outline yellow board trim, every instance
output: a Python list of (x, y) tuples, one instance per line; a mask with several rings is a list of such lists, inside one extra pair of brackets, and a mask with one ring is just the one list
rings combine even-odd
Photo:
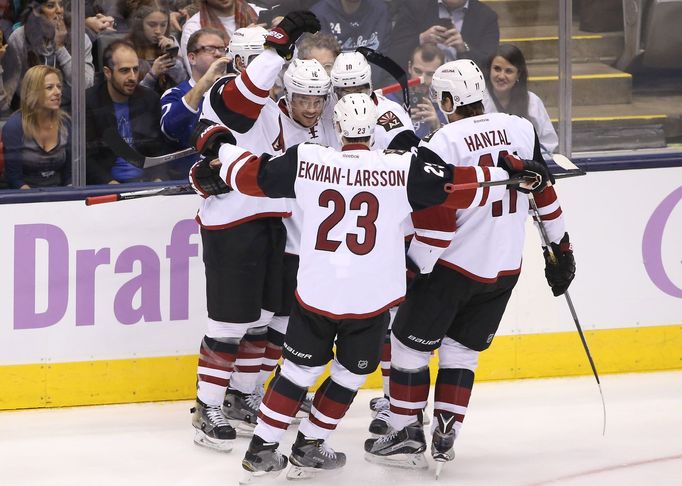
[[(581, 80), (602, 79), (631, 78), (633, 75), (626, 73), (605, 73), (601, 74), (573, 75), (571, 80)], [(559, 76), (529, 76), (528, 81), (555, 81), (559, 80)]]
[[(197, 355), (186, 356), (0, 366), (0, 410), (171, 400), (194, 398), (195, 390)], [(476, 379), (480, 381), (586, 375), (592, 373), (576, 332), (498, 336), (489, 350), (481, 354)], [(600, 374), (682, 369), (682, 325), (663, 326), (587, 331), (586, 337)], [(380, 388), (382, 384), (380, 371), (375, 371), (367, 380), (364, 388)], [(433, 383), (437, 366), (434, 357), (431, 368)]]
[[(660, 114), (658, 115), (625, 115), (621, 116), (599, 117), (573, 117), (571, 122), (596, 121), (608, 121), (631, 120), (639, 120), (662, 119), (666, 119), (668, 115)], [(557, 118), (551, 118), (551, 122), (557, 122), (560, 120)]]
[[(556, 36), (540, 36), (538, 37), (507, 38), (500, 39), (500, 43), (522, 42), (543, 41), (558, 41), (560, 37)], [(605, 37), (602, 35), (578, 35), (570, 37), (573, 40), (597, 40)]]

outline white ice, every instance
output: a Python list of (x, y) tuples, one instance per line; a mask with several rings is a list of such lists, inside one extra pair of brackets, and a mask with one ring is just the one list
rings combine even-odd
[[(420, 472), (386, 468), (365, 462), (363, 448), (369, 421), (368, 402), (378, 391), (361, 391), (342, 424), (329, 440), (331, 447), (348, 454), (348, 465), (334, 476), (298, 481), (302, 486), (437, 485), (582, 486), (586, 485), (653, 486), (682, 484), (682, 371), (674, 372), (602, 376), (607, 412), (606, 436), (602, 437), (602, 410), (598, 390), (592, 377), (481, 383), (475, 387), (461, 437), (455, 442), (456, 459), (447, 465), (437, 483), (434, 476), (435, 466), (429, 456), (430, 469)], [(191, 401), (172, 402), (7, 412), (0, 413), (0, 486), (163, 485), (221, 486), (236, 485), (242, 472), (240, 464), (248, 439), (238, 439), (232, 453), (220, 453), (193, 445), (189, 410)], [(281, 444), (282, 451), (288, 451), (296, 433), (290, 429)], [(255, 484), (293, 484), (282, 476)]]

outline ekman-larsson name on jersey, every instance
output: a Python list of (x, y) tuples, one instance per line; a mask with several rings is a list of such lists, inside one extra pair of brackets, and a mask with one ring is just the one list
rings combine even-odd
[(367, 186), (371, 187), (402, 186), (406, 186), (406, 175), (404, 170), (369, 170), (365, 169), (361, 170), (347, 169), (312, 163), (301, 160), (299, 166), (298, 177), (320, 182), (336, 184), (344, 184), (350, 186)]
[(493, 146), (502, 145), (510, 145), (506, 130), (491, 130), (474, 134), (464, 138), (464, 140), (470, 152), (471, 152)]

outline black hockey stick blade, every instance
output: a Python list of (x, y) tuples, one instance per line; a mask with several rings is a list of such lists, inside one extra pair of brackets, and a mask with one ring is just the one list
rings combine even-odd
[(185, 194), (194, 193), (194, 192), (190, 185), (183, 185), (169, 186), (143, 190), (97, 196), (90, 196), (85, 199), (85, 204), (88, 206), (125, 200), (156, 196), (165, 196)]
[(407, 74), (403, 68), (390, 58), (367, 47), (362, 46), (355, 49), (359, 52), (367, 59), (367, 61), (385, 70), (401, 85), (402, 89), (405, 110), (409, 113), (410, 105), (410, 100)]
[(145, 157), (143, 167), (145, 169), (153, 167), (167, 163), (171, 161), (179, 159), (197, 153), (193, 148), (187, 148), (182, 150), (164, 155), (158, 156)]
[(171, 153), (158, 156), (145, 156), (141, 154), (118, 135), (119, 134), (111, 129), (107, 129), (103, 133), (102, 137), (106, 145), (117, 155), (121, 157), (137, 167), (141, 169), (146, 169), (167, 163), (196, 153), (193, 148), (188, 148)]

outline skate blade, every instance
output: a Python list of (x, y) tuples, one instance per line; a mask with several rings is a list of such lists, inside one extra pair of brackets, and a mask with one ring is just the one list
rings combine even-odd
[(267, 472), (263, 471), (258, 472), (254, 472), (246, 470), (243, 470), (243, 474), (240, 478), (239, 483), (241, 485), (253, 484), (259, 482), (270, 479), (274, 479), (278, 477), (283, 470), (271, 471)]
[(436, 461), (435, 477), (437, 481), (444, 467), (445, 463), (446, 462), (440, 461)]
[(299, 466), (292, 464), (287, 472), (286, 478), (289, 480), (299, 480), (315, 478), (326, 479), (335, 476), (339, 472), (341, 468), (335, 469), (323, 469)]
[(381, 456), (365, 452), (365, 460), (371, 463), (406, 469), (428, 469), (428, 463), (424, 454), (423, 453), (411, 454), (396, 454), (388, 456)]
[(255, 429), (256, 424), (252, 424), (241, 420), (235, 420), (229, 419), (230, 425), (236, 430), (237, 437), (248, 438), (252, 437)]
[(197, 445), (222, 452), (230, 452), (232, 449), (234, 444), (234, 440), (232, 439), (221, 440), (208, 437), (202, 431), (196, 430), (194, 439), (194, 443)]

